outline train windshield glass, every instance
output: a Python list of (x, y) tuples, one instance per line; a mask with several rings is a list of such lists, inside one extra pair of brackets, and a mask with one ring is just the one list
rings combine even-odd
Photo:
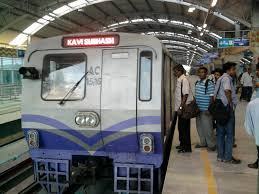
[[(78, 81), (79, 78), (83, 76), (86, 72), (86, 55), (82, 54), (75, 53), (73, 54), (51, 54), (44, 57), (43, 63), (42, 86), (42, 98), (45, 100), (61, 100)], [(85, 94), (85, 78), (70, 96), (68, 100), (80, 100), (84, 98)]]

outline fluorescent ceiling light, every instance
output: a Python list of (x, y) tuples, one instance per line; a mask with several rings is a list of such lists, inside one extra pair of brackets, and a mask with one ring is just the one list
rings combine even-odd
[(149, 22), (153, 22), (154, 20), (150, 18), (144, 18), (144, 21)]
[(166, 19), (158, 19), (159, 22), (164, 23), (166, 23), (170, 20)]
[(207, 24), (205, 22), (203, 25), (203, 28), (206, 28), (207, 26)]
[(56, 9), (56, 10), (53, 11), (53, 15), (54, 14), (59, 17), (66, 14), (67, 13), (71, 12), (72, 10), (73, 12), (73, 9), (66, 5), (65, 5), (61, 7)]
[(193, 11), (197, 8), (193, 7), (189, 7), (188, 12), (190, 13), (195, 12)]
[(217, 0), (212, 0), (211, 7), (213, 7), (217, 4)]
[(87, 3), (85, 0), (78, 0), (74, 1), (68, 4), (69, 7), (70, 5), (70, 7), (78, 9), (85, 6)]
[(112, 27), (120, 25), (117, 23), (113, 23), (115, 24), (108, 25), (108, 27)]
[(124, 22), (119, 22), (120, 25), (124, 24), (128, 24), (130, 22), (128, 21), (122, 21)]
[(35, 22), (32, 24), (23, 31), (24, 34), (27, 34), (32, 35), (41, 29), (44, 25), (37, 22)]
[(28, 35), (26, 34), (20, 33), (22, 34), (20, 34), (14, 39), (10, 42), (8, 43), (11, 45), (16, 46), (20, 46), (28, 39)]
[(145, 21), (142, 19), (135, 19), (131, 20), (133, 23), (141, 22)]
[(52, 17), (48, 15), (46, 15), (42, 17), (44, 19), (49, 21), (53, 21), (56, 20)]
[(211, 31), (210, 35), (218, 39), (221, 39), (222, 37), (212, 32)]
[(46, 25), (50, 22), (49, 21), (42, 18), (38, 19), (37, 22), (41, 24)]
[(188, 72), (190, 71), (191, 67), (188, 65), (183, 65), (184, 69)]

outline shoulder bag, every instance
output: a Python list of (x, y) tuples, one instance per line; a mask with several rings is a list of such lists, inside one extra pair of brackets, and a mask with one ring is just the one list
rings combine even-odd
[(211, 103), (209, 107), (209, 111), (216, 122), (222, 125), (225, 125), (228, 121), (229, 120), (231, 107), (229, 105), (225, 106), (222, 101), (221, 99), (217, 99), (218, 94), (221, 87), (221, 82), (220, 80), (220, 84), (215, 97), (216, 98), (215, 101)]
[[(191, 103), (187, 104), (184, 105), (182, 111), (181, 117), (185, 119), (189, 119), (197, 117), (199, 115), (200, 111), (195, 99), (194, 95), (193, 95), (192, 90), (191, 92), (193, 96), (193, 100)], [(183, 98), (183, 90), (182, 92), (183, 86), (183, 82), (182, 80), (181, 87), (181, 95)], [(189, 89), (191, 90), (191, 88)]]

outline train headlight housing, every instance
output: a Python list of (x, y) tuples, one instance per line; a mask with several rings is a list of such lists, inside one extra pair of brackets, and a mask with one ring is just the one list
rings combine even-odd
[(88, 127), (93, 128), (98, 126), (100, 121), (99, 118), (98, 114), (94, 112), (78, 112), (75, 117), (75, 123), (81, 127)]
[(34, 130), (29, 130), (27, 133), (27, 139), (29, 147), (33, 149), (38, 148), (39, 148), (39, 136), (38, 131)]
[(140, 137), (140, 146), (141, 152), (146, 153), (146, 154), (153, 153), (154, 151), (154, 137), (150, 134), (142, 134)]

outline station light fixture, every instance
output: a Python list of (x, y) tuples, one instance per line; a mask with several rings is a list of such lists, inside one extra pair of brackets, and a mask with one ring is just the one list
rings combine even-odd
[(20, 33), (22, 34), (19, 34), (16, 38), (12, 40), (9, 44), (13, 46), (20, 46), (28, 39), (28, 35), (26, 34)]
[(213, 48), (213, 45), (210, 44), (204, 41), (194, 37), (184, 34), (177, 33), (171, 32), (167, 32), (161, 31), (163, 32), (147, 32), (143, 34), (158, 36), (157, 37), (161, 36), (159, 37), (174, 37), (180, 39), (184, 39), (192, 42), (199, 43), (203, 44), (203, 45), (209, 49)]
[(190, 13), (195, 12), (193, 11), (197, 8), (193, 7), (189, 7), (188, 12)]
[(74, 10), (69, 6), (67, 5), (65, 5), (61, 7), (54, 10), (52, 13), (58, 17), (60, 17)]
[(166, 23), (170, 20), (166, 19), (158, 19), (159, 22), (164, 23)]
[[(41, 18), (39, 19), (45, 19), (43, 20), (37, 20), (28, 27), (25, 30), (30, 27), (31, 28), (32, 24), (34, 28), (34, 26), (39, 25), (34, 29), (28, 32), (32, 32), (29, 34), (27, 34), (23, 32), (16, 36), (9, 44), (13, 46), (17, 46), (21, 45), (28, 40), (29, 37), (37, 32), (51, 21), (53, 21), (57, 18), (62, 16), (75, 10), (79, 10), (80, 8), (95, 4), (101, 2), (101, 0), (75, 0), (60, 7), (50, 12)], [(189, 7), (188, 12), (192, 12), (196, 9), (198, 9), (205, 12), (211, 11), (207, 8), (183, 1), (177, 0), (166, 0), (166, 1), (187, 6)], [(237, 23), (233, 20), (216, 11), (213, 11), (213, 15), (217, 16), (231, 24), (234, 25)], [(176, 25), (184, 26), (190, 29), (194, 29), (196, 28), (192, 24), (186, 23), (179, 21), (174, 21), (172, 20), (167, 22)], [(140, 21), (149, 22), (158, 22), (148, 18), (143, 20), (143, 19)], [(213, 7), (217, 4), (217, 0), (212, 0), (211, 7)], [(107, 29), (107, 27), (105, 27), (99, 31), (104, 31), (113, 30), (111, 29)], [(139, 20), (134, 20), (131, 22), (138, 22), (141, 20), (137, 19)], [(212, 37), (219, 39), (218, 35)], [(40, 25), (36, 24), (40, 22)], [(163, 0), (159, 0), (157, 1), (161, 1)]]
[(217, 0), (212, 0), (211, 7), (215, 7), (217, 3)]
[(74, 8), (79, 9), (85, 6), (86, 6), (87, 2), (84, 0), (78, 0), (74, 1), (68, 4), (68, 6)]
[(162, 40), (161, 42), (165, 44), (170, 44), (183, 46), (185, 47), (192, 48), (196, 51), (197, 51), (197, 49), (203, 53), (207, 53), (208, 51), (200, 47), (198, 47), (190, 43), (183, 42), (179, 41), (167, 40)]
[(206, 28), (207, 26), (207, 24), (205, 22), (203, 25), (203, 28)]
[(200, 36), (203, 36), (204, 34), (204, 32), (202, 32), (201, 31)]

